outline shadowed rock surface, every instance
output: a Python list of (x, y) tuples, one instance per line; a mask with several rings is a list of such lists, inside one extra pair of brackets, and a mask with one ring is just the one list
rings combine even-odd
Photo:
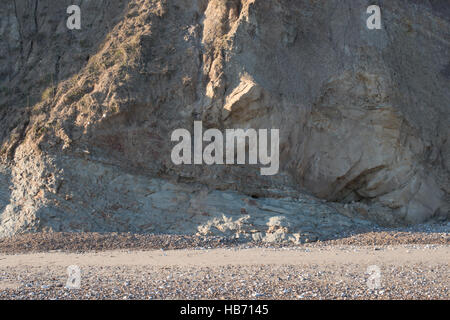
[[(45, 230), (64, 231), (165, 233), (234, 236), (269, 242), (287, 240), (299, 242), (333, 238), (350, 230), (369, 228), (375, 223), (392, 226), (448, 219), (449, 206), (450, 14), (450, 3), (446, 1), (377, 1), (382, 10), (383, 30), (368, 30), (366, 26), (368, 1), (358, 0), (309, 1), (215, 0), (181, 1), (133, 0), (87, 1), (15, 0), (0, 2), (0, 236)], [(280, 128), (280, 174), (273, 176), (260, 176), (258, 166), (175, 166), (170, 159), (171, 149), (170, 134), (174, 129), (185, 128), (191, 131), (195, 120), (202, 120), (205, 128)], [(66, 29), (66, 7), (80, 3), (82, 14), (82, 30)]]

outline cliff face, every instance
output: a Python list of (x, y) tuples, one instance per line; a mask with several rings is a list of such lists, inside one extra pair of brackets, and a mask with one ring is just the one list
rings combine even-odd
[[(446, 1), (377, 1), (382, 10), (382, 30), (368, 30), (366, 26), (368, 1), (358, 0), (309, 1), (208, 0), (188, 1), (136, 0), (98, 1), (11, 0), (0, 3), (0, 235), (29, 231), (46, 230), (165, 232), (240, 235), (264, 240), (326, 238), (335, 232), (369, 225), (364, 220), (393, 225), (448, 218), (450, 154), (449, 128), (450, 80), (450, 3)], [(192, 129), (194, 120), (202, 120), (205, 128), (280, 128), (280, 174), (273, 176), (261, 176), (256, 166), (176, 166), (172, 163), (170, 133), (177, 128)], [(66, 29), (67, 6), (80, 4), (82, 15), (82, 30)]]

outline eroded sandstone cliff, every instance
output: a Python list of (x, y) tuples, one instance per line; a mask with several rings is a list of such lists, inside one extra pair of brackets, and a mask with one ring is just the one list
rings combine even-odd
[[(323, 1), (299, 0), (136, 0), (92, 1), (8, 0), (0, 3), (0, 235), (39, 230), (72, 231), (126, 231), (239, 235), (267, 241), (289, 239), (295, 241), (328, 238), (334, 234), (370, 225), (371, 221), (386, 225), (408, 224), (449, 218), (450, 127), (450, 3), (441, 0), (419, 1), (377, 1), (382, 9), (382, 30), (368, 30), (366, 9), (372, 2), (367, 0)], [(194, 120), (202, 120), (206, 128), (280, 128), (280, 174), (264, 178), (256, 166), (177, 166), (172, 163), (170, 133), (177, 128), (192, 129)], [(82, 13), (82, 30), (68, 30), (66, 8), (73, 3), (80, 5)]]

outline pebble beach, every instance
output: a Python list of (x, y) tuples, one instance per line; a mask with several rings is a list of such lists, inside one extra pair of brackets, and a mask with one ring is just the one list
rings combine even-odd
[[(237, 239), (192, 236), (77, 233), (43, 233), (23, 235), (0, 239), (0, 299), (84, 299), (136, 299), (140, 300), (165, 299), (289, 299), (432, 299), (445, 300), (449, 298), (450, 235), (444, 228), (434, 230), (421, 230), (374, 231), (332, 240), (297, 245), (285, 244), (241, 242)], [(81, 269), (80, 287), (75, 289), (67, 286), (67, 267), (75, 265)]]

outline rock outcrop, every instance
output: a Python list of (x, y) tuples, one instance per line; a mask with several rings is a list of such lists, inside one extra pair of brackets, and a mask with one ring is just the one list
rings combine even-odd
[[(335, 234), (369, 226), (373, 223), (393, 226), (448, 218), (450, 193), (449, 175), (450, 165), (449, 117), (450, 109), (450, 2), (443, 0), (417, 1), (377, 1), (382, 10), (382, 30), (370, 30), (366, 27), (368, 0), (327, 1), (292, 0), (142, 0), (86, 1), (15, 0), (0, 2), (0, 236), (40, 230), (71, 231), (116, 231), (219, 234), (239, 236), (268, 241), (286, 240), (299, 241), (330, 238)], [(171, 160), (171, 131), (180, 128), (192, 129), (195, 120), (201, 120), (206, 128), (280, 128), (280, 174), (273, 176), (260, 176), (258, 167), (249, 165), (174, 165)], [(73, 3), (80, 5), (82, 14), (82, 30), (68, 30), (66, 8)]]

